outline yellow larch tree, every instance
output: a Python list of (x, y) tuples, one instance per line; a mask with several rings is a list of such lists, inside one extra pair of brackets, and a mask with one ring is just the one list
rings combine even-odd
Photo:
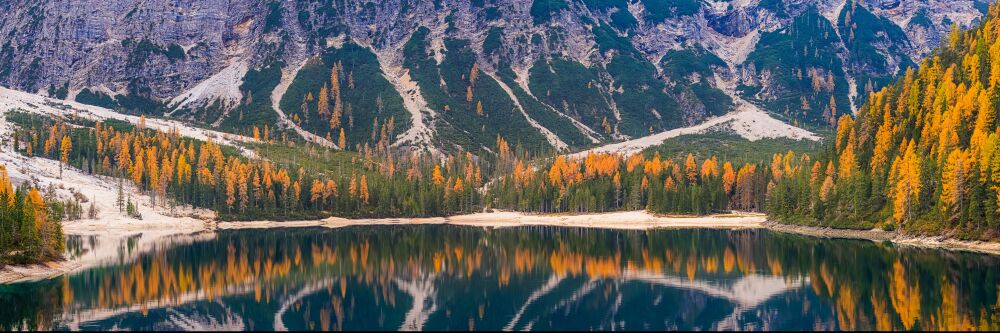
[(330, 179), (325, 182), (324, 189), (324, 196), (328, 198), (334, 198), (338, 196), (338, 189), (337, 184), (334, 180)]
[(360, 192), (359, 197), (362, 203), (367, 204), (369, 203), (370, 193), (369, 195), (368, 183), (366, 175), (362, 175), (360, 180), (359, 191)]
[(724, 192), (728, 194), (732, 192), (736, 179), (736, 173), (731, 163), (728, 161), (723, 164), (723, 186)]
[(144, 162), (144, 152), (141, 148), (136, 151), (135, 161), (131, 169), (132, 179), (136, 186), (141, 188), (142, 186), (143, 173), (146, 168)]
[(855, 154), (856, 138), (855, 133), (852, 128), (847, 135), (848, 137), (843, 149), (838, 159), (838, 179), (848, 179), (854, 176), (858, 168), (857, 163), (857, 159)]
[(717, 159), (714, 155), (712, 157), (703, 161), (700, 174), (703, 180), (704, 179), (710, 178), (718, 176), (719, 172), (717, 163)]
[(61, 162), (60, 173), (60, 179), (62, 175), (62, 165), (68, 165), (69, 161), (69, 156), (72, 150), (72, 141), (68, 135), (64, 135), (61, 141), (60, 150), (60, 158)]
[(11, 181), (6, 168), (6, 165), (0, 165), (0, 198), (6, 198), (6, 202), (5, 204), (9, 207), (13, 206), (15, 202), (15, 192)]
[(685, 160), (684, 167), (684, 171), (686, 178), (688, 182), (693, 184), (697, 181), (698, 173), (698, 168), (697, 163), (693, 154), (689, 153)]
[(897, 222), (902, 223), (912, 220), (912, 215), (914, 211), (914, 207), (917, 203), (922, 186), (921, 179), (920, 159), (917, 155), (914, 142), (910, 142), (907, 146), (906, 150), (902, 158), (897, 158), (893, 165), (893, 172), (895, 185), (893, 189), (893, 213), (894, 218)]
[[(889, 154), (894, 145), (893, 138), (893, 124), (890, 119), (888, 122), (885, 122), (880, 125), (876, 133), (874, 150), (870, 164), (871, 170), (872, 173), (877, 175), (881, 173), (884, 167), (886, 167), (889, 161)], [(883, 119), (886, 119), (889, 114), (887, 111)]]
[(345, 132), (343, 128), (341, 128), (340, 131), (338, 141), (338, 147), (342, 150), (346, 150), (346, 139)]
[(317, 111), (320, 117), (325, 117), (329, 112), (329, 99), (328, 101), (329, 90), (326, 84), (324, 84), (320, 91), (318, 95), (317, 102)]
[(941, 196), (941, 200), (944, 205), (942, 209), (948, 219), (952, 220), (956, 219), (961, 212), (969, 194), (970, 181), (973, 181), (973, 171), (975, 167), (975, 160), (968, 151), (962, 150), (953, 150), (948, 156), (941, 175), (941, 183), (942, 189)]
[(435, 164), (432, 174), (432, 180), (436, 185), (441, 186), (445, 180), (442, 174), (442, 172), (439, 164)]

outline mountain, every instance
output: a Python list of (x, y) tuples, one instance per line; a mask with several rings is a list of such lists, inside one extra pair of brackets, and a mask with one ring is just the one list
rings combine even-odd
[(0, 85), (119, 110), (182, 119), (231, 132), (248, 133), (252, 127), (280, 127), (329, 146), (339, 146), (342, 131), (346, 148), (377, 144), (442, 151), (489, 152), (498, 135), (534, 151), (578, 149), (645, 136), (696, 124), (749, 103), (785, 120), (806, 127), (830, 126), (839, 114), (852, 112), (868, 95), (926, 56), (952, 26), (967, 27), (985, 13), (986, 3), (976, 0), (745, 0), (723, 1), (697, 0), (380, 0), (241, 0), (129, 0), (54, 2), (14, 0), (0, 4)]

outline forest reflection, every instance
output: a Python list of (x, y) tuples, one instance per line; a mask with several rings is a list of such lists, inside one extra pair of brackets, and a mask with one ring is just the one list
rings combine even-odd
[(281, 229), (261, 231), (231, 231), (191, 236), (194, 240), (156, 248), (114, 263), (51, 280), (0, 286), (0, 303), (18, 305), (0, 310), (2, 329), (263, 329), (268, 330), (465, 329), (700, 329), (987, 330), (1000, 328), (1000, 258), (984, 255), (905, 247), (862, 241), (820, 239), (755, 230), (678, 230), (626, 231), (541, 227), (488, 229), (445, 226), (383, 226), (334, 229)]

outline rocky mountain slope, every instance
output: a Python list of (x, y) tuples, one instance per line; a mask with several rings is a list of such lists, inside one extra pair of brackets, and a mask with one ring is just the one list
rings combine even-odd
[(838, 114), (852, 111), (866, 95), (927, 54), (953, 26), (968, 26), (981, 16), (986, 4), (978, 0), (568, 0), (282, 0), (133, 0), (49, 2), (14, 0), (0, 3), (0, 85), (135, 113), (163, 115), (235, 132), (278, 124), (332, 146), (340, 146), (340, 132), (346, 147), (387, 145), (452, 151), (490, 149), (498, 134), (531, 150), (572, 149), (640, 137), (693, 124), (730, 112), (745, 99), (782, 119), (804, 126), (825, 126)]

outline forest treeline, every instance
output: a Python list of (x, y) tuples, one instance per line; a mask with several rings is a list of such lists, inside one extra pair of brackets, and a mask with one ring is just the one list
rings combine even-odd
[[(559, 156), (540, 166), (524, 149), (512, 148), (502, 136), (496, 139), (498, 158), (490, 162), (469, 153), (441, 158), (391, 153), (386, 144), (365, 145), (362, 152), (335, 152), (351, 156), (349, 164), (334, 173), (242, 155), (236, 148), (183, 137), (177, 133), (162, 132), (117, 121), (102, 123), (67, 117), (55, 119), (20, 113), (8, 117), (19, 126), (14, 133), (15, 146), (25, 155), (46, 157), (90, 174), (126, 179), (151, 198), (154, 205), (169, 206), (183, 204), (215, 210), (223, 220), (267, 219), (284, 220), (333, 216), (354, 217), (420, 217), (476, 212), (491, 208), (536, 212), (595, 212), (643, 209), (664, 213), (705, 214), (732, 210), (761, 211), (772, 167), (766, 163), (735, 164), (712, 157), (698, 160), (692, 155), (681, 161), (639, 154), (626, 158), (609, 154), (590, 154), (584, 160)], [(119, 208), (123, 214), (133, 215), (128, 192), (119, 181)], [(796, 158), (792, 152), (774, 157), (778, 168)], [(302, 144), (283, 140), (276, 145)]]
[(977, 28), (963, 32), (954, 27), (941, 47), (923, 61), (917, 69), (908, 69), (900, 80), (869, 96), (854, 118), (843, 116), (838, 123), (836, 136), (822, 158), (809, 164), (801, 163), (794, 167), (795, 172), (778, 180), (768, 197), (768, 213), (783, 222), (856, 228), (884, 227), (888, 229), (899, 228), (913, 233), (943, 235), (972, 239), (996, 239), (1000, 234), (1000, 140), (997, 115), (1000, 97), (1000, 6), (994, 3)]
[(36, 188), (30, 187), (25, 184), (15, 187), (10, 178), (5, 165), (0, 165), (0, 267), (7, 264), (18, 264), (38, 262), (62, 258), (64, 243), (60, 221), (65, 211), (63, 205), (56, 200), (51, 189), (44, 195)]
[(760, 211), (764, 206), (764, 198), (771, 175), (771, 168), (781, 168), (797, 158), (792, 151), (785, 155), (776, 154), (771, 164), (761, 162), (737, 164), (712, 156), (698, 161), (692, 153), (679, 160), (661, 158), (659, 153), (633, 155), (625, 157), (618, 154), (590, 153), (584, 158), (571, 158), (561, 154), (545, 165), (536, 166), (515, 156), (504, 139), (499, 137), (498, 141), (497, 184), (489, 188), (488, 195), (496, 208), (529, 212), (601, 212), (623, 210), (647, 210), (658, 213), (685, 214), (706, 214), (727, 212), (731, 210), (748, 211)]
[[(472, 155), (466, 154), (437, 161), (428, 156), (406, 155), (405, 159), (389, 153), (388, 145), (377, 145), (375, 149), (365, 147), (364, 153), (351, 153), (349, 167), (335, 174), (275, 163), (262, 158), (248, 158), (231, 147), (184, 137), (175, 131), (168, 133), (145, 128), (142, 121), (136, 126), (119, 121), (97, 122), (67, 117), (55, 119), (21, 113), (9, 114), (7, 118), (19, 125), (14, 134), (15, 145), (22, 154), (53, 159), (89, 174), (119, 178), (130, 181), (143, 193), (150, 196), (154, 205), (171, 206), (182, 204), (215, 210), (224, 220), (269, 219), (283, 220), (316, 218), (330, 216), (361, 217), (406, 217), (439, 216), (475, 210), (481, 203), (480, 194), (475, 189), (483, 184), (481, 170)], [(128, 193), (119, 182), (119, 210), (128, 214)], [(275, 144), (297, 145), (291, 140)]]

